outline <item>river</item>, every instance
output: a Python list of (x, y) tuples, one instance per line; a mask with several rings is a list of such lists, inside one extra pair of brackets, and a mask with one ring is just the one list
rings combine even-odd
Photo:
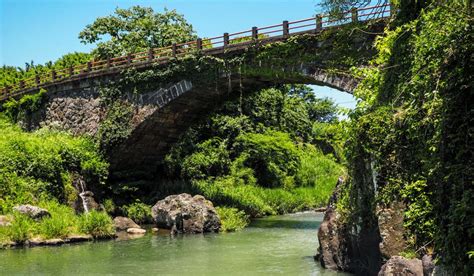
[(317, 230), (323, 218), (322, 213), (301, 213), (256, 219), (244, 230), (232, 233), (197, 235), (183, 235), (172, 237), (166, 234), (158, 235), (148, 234), (141, 238), (117, 241), (92, 242), (56, 247), (41, 247), (5, 250), (0, 250), (0, 275), (88, 275), (95, 274), (104, 275), (108, 274), (177, 275), (270, 275), (278, 274), (291, 275), (334, 275), (338, 273), (324, 269), (312, 259), (317, 249)]

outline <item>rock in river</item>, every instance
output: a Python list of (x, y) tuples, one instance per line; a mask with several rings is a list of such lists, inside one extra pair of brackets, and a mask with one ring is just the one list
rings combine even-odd
[(193, 197), (188, 194), (184, 193), (182, 194), (169, 196), (164, 199), (157, 202), (152, 208), (152, 215), (155, 222), (158, 227), (167, 229), (171, 229), (172, 233), (193, 233), (214, 232), (218, 232), (220, 228), (220, 220), (212, 203), (200, 195), (196, 195)]
[(114, 222), (114, 226), (117, 231), (125, 231), (130, 228), (139, 228), (141, 227), (132, 220), (132, 219), (125, 217), (117, 216), (119, 217), (115, 217), (113, 221)]
[(35, 206), (31, 205), (18, 205), (20, 206), (16, 206), (13, 208), (14, 210), (26, 215), (33, 219), (37, 220), (41, 219), (46, 216), (50, 216), (50, 214), (48, 211), (48, 210)]
[(407, 259), (403, 257), (399, 256), (392, 256), (383, 266), (378, 274), (379, 276), (398, 275), (406, 275), (423, 276), (423, 270), (422, 261), (418, 259)]
[(145, 229), (137, 228), (128, 228), (127, 231), (128, 234), (145, 234), (146, 232), (146, 230)]

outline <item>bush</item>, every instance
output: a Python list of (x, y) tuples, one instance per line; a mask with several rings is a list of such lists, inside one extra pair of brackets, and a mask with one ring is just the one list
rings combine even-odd
[(75, 214), (73, 209), (69, 207), (64, 205), (60, 205), (57, 201), (50, 201), (43, 204), (40, 204), (40, 206), (46, 209), (50, 212), (51, 216), (42, 219), (38, 224), (37, 229), (37, 233), (47, 239), (54, 238), (64, 238), (68, 236), (73, 230), (77, 222), (77, 218)]
[(81, 232), (92, 235), (95, 238), (103, 238), (112, 237), (115, 233), (112, 220), (105, 212), (94, 211), (84, 214), (79, 217), (79, 222), (78, 226), (80, 231)]
[(136, 202), (129, 205), (125, 206), (122, 207), (124, 211), (127, 216), (128, 217), (134, 221), (139, 224), (152, 222), (151, 210), (151, 206), (148, 205), (137, 200)]
[(240, 230), (246, 227), (249, 223), (249, 218), (244, 212), (239, 210), (235, 208), (223, 207), (216, 207), (219, 216), (221, 221), (221, 232), (230, 232)]
[(78, 171), (89, 185), (96, 185), (102, 183), (108, 172), (108, 165), (99, 154), (96, 146), (91, 140), (84, 138), (78, 138), (64, 132), (42, 129), (32, 133), (24, 132), (17, 126), (13, 124), (6, 118), (0, 114), (0, 199), (1, 213), (11, 212), (11, 205), (23, 203), (37, 204), (39, 199), (42, 195), (51, 198), (55, 198), (62, 203), (66, 203), (70, 196), (71, 180), (70, 174)]
[(14, 242), (21, 243), (25, 242), (30, 236), (31, 232), (34, 228), (34, 221), (27, 216), (17, 212), (13, 212), (13, 219), (11, 222), (11, 226), (6, 227), (6, 235), (8, 239)]

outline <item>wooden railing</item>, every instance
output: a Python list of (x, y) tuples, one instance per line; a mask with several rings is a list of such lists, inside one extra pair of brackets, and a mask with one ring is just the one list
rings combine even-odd
[(145, 66), (151, 63), (165, 63), (172, 59), (178, 58), (188, 54), (198, 52), (209, 53), (217, 49), (229, 49), (261, 40), (268, 40), (269, 38), (284, 39), (292, 35), (321, 30), (330, 27), (357, 21), (367, 21), (373, 19), (384, 18), (390, 16), (390, 4), (374, 6), (354, 9), (336, 18), (324, 14), (300, 20), (290, 22), (284, 21), (280, 24), (262, 27), (258, 28), (254, 27), (248, 30), (229, 34), (225, 33), (221, 36), (194, 40), (189, 42), (170, 45), (166, 47), (149, 49), (148, 51), (144, 51), (104, 60), (91, 61), (87, 63), (45, 73), (21, 80), (17, 83), (0, 89), (0, 102), (12, 97), (16, 97), (38, 88), (68, 80), (87, 78), (101, 73), (105, 73), (118, 70), (132, 66)]

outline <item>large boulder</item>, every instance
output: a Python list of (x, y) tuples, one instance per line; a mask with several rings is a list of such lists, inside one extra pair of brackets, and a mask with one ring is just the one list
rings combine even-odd
[(378, 275), (381, 276), (407, 275), (423, 276), (423, 268), (422, 261), (418, 259), (407, 259), (401, 256), (393, 256), (383, 265)]
[(214, 232), (218, 232), (220, 228), (220, 220), (212, 203), (200, 195), (196, 195), (193, 197), (188, 194), (184, 193), (182, 194), (169, 196), (164, 199), (157, 202), (152, 208), (152, 216), (156, 224), (160, 228), (171, 229), (172, 233), (193, 233)]
[(44, 218), (42, 217), (50, 216), (50, 213), (45, 209), (36, 206), (25, 204), (27, 205), (19, 205), (14, 207), (13, 209), (18, 212), (26, 215), (33, 219), (38, 220)]
[(125, 217), (118, 216), (113, 219), (115, 229), (118, 231), (125, 231), (130, 228), (139, 228), (141, 227), (132, 220), (132, 219)]

